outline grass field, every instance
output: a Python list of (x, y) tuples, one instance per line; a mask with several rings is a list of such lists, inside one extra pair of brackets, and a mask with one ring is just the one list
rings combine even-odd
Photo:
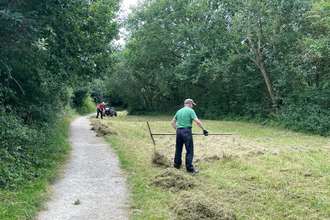
[[(201, 120), (210, 133), (232, 133), (232, 136), (194, 136), (195, 153), (193, 165), (201, 172), (197, 174), (191, 174), (186, 172), (184, 167), (179, 170), (169, 167), (173, 162), (175, 146), (175, 136), (154, 136), (156, 145), (153, 145), (146, 122), (148, 121), (153, 133), (171, 133), (175, 132), (170, 123), (172, 117), (127, 116), (125, 112), (119, 112), (117, 117), (108, 117), (99, 122), (111, 129), (110, 135), (105, 136), (119, 155), (122, 168), (128, 172), (128, 181), (131, 187), (132, 199), (131, 203), (132, 219), (330, 219), (330, 188), (330, 138), (319, 137), (248, 123)], [(193, 133), (202, 133), (200, 129), (194, 122), (193, 127)]]

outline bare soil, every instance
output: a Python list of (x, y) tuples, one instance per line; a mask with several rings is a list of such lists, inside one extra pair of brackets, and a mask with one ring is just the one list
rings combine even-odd
[(71, 125), (69, 141), (72, 147), (71, 157), (67, 164), (62, 176), (53, 185), (51, 191), (52, 191), (50, 200), (46, 204), (46, 210), (39, 213), (38, 220), (64, 220), (68, 219), (72, 220), (76, 219), (83, 220), (103, 219), (122, 220), (128, 219), (128, 207), (129, 193), (125, 174), (120, 168), (117, 156), (106, 141), (91, 129), (89, 118), (90, 116), (83, 116), (73, 121)]

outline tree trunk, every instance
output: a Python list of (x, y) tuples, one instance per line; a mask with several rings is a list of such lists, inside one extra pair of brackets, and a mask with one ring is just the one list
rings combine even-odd
[[(277, 115), (279, 114), (279, 110), (275, 97), (274, 91), (272, 85), (272, 83), (268, 75), (266, 67), (263, 56), (262, 55), (259, 50), (256, 49), (253, 42), (252, 41), (251, 37), (250, 30), (251, 29), (247, 28), (248, 40), (251, 47), (257, 60), (257, 61), (250, 57), (249, 58), (256, 63), (260, 70), (263, 76), (267, 86), (268, 90), (270, 96)], [(260, 42), (260, 37), (259, 40)]]

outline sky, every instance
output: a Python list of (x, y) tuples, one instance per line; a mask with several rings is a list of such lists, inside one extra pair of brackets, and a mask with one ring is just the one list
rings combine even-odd
[(135, 4), (139, 1), (137, 0), (122, 0), (122, 5), (126, 8), (124, 9), (129, 9), (129, 6), (132, 5), (137, 5)]

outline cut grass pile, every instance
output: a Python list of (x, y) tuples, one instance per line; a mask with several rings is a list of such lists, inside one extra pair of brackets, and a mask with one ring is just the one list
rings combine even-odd
[(155, 151), (152, 157), (152, 164), (156, 165), (154, 166), (167, 167), (171, 167), (171, 165), (172, 165), (170, 160), (165, 156), (156, 151)]
[(93, 130), (98, 134), (95, 136), (102, 137), (106, 135), (110, 135), (114, 134), (114, 135), (117, 133), (112, 130), (111, 130), (110, 126), (111, 126), (109, 122), (105, 124), (104, 125), (101, 121), (97, 120), (94, 120), (91, 122), (92, 126), (91, 130)]
[(175, 170), (177, 169), (175, 169), (170, 168), (163, 171), (159, 174), (155, 176), (151, 183), (148, 185), (159, 187), (165, 189), (170, 189), (171, 191), (188, 190), (189, 188), (193, 188), (196, 186), (195, 179), (189, 175), (188, 174), (184, 174), (181, 172)]
[(193, 192), (183, 192), (181, 195), (182, 199), (175, 201), (171, 207), (173, 208), (173, 212), (176, 213), (176, 219), (180, 220), (195, 219), (199, 219), (222, 220), (232, 220), (236, 219), (236, 215), (231, 212), (233, 211), (226, 209), (225, 205), (221, 204), (221, 200), (217, 199), (217, 200), (205, 195), (201, 194), (197, 194)]
[[(109, 126), (116, 135), (105, 136), (120, 157), (121, 165), (129, 174), (128, 180), (132, 187), (132, 219), (330, 219), (330, 213), (330, 164), (330, 138), (311, 136), (299, 133), (281, 130), (254, 124), (235, 122), (229, 122), (202, 120), (207, 130), (213, 133), (233, 133), (233, 136), (194, 136), (195, 149), (194, 164), (195, 168), (201, 171), (197, 174), (186, 173), (184, 165), (179, 171), (171, 167), (174, 158), (175, 144), (175, 136), (154, 136), (157, 147), (154, 147), (146, 124), (148, 120), (153, 133), (173, 133), (174, 131), (170, 123), (171, 117), (126, 116), (124, 112), (118, 112), (118, 117), (103, 119), (102, 123)], [(194, 122), (193, 127), (193, 133), (203, 132)]]

